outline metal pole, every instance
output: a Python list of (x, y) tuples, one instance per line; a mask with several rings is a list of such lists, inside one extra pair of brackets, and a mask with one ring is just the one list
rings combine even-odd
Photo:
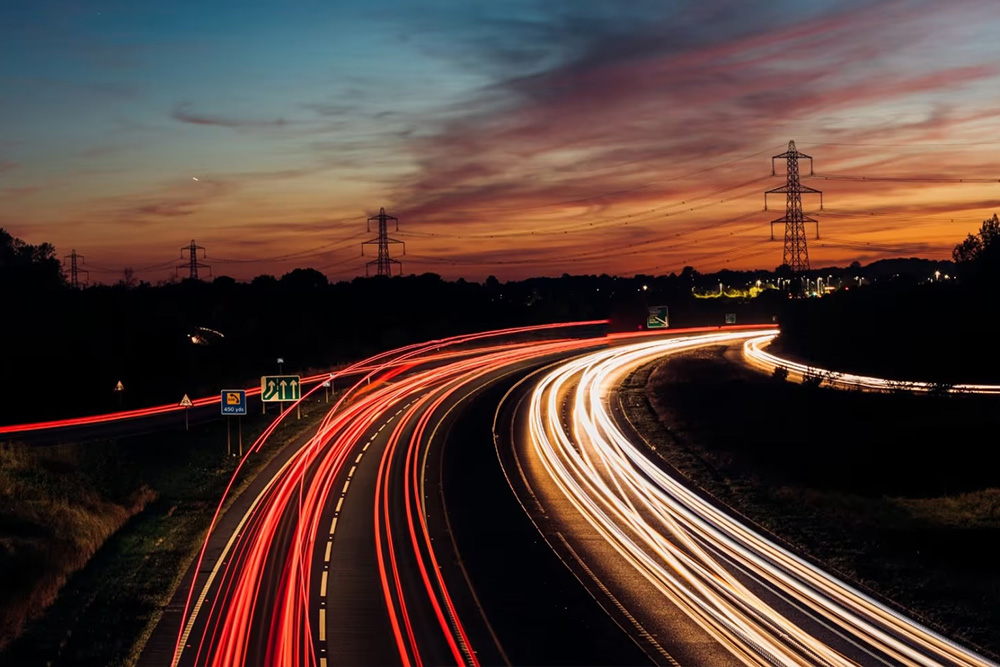
[(231, 417), (227, 415), (226, 419), (227, 429), (227, 457), (231, 456)]
[(297, 410), (297, 419), (301, 419), (301, 401), (300, 401), (296, 404)]
[(189, 419), (188, 415), (189, 409), (188, 407), (185, 407), (185, 430), (188, 431), (189, 429)]
[(242, 439), (242, 427), (241, 429), (242, 416), (238, 416), (238, 434), (239, 452), (239, 456), (241, 460), (243, 456)]

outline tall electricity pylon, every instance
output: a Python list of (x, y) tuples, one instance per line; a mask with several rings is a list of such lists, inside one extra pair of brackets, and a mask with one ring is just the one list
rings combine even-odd
[(380, 208), (379, 214), (368, 219), (368, 231), (370, 232), (373, 221), (378, 223), (378, 237), (362, 243), (362, 255), (364, 255), (364, 247), (368, 245), (377, 244), (377, 258), (366, 263), (366, 276), (370, 276), (370, 270), (373, 264), (376, 268), (376, 276), (392, 277), (392, 265), (397, 265), (399, 269), (398, 274), (402, 275), (402, 263), (390, 257), (389, 250), (389, 244), (403, 244), (403, 252), (405, 256), (405, 243), (387, 236), (387, 221), (394, 220), (396, 232), (399, 228), (397, 218), (386, 214), (384, 208)]
[(84, 256), (80, 255), (79, 256), (73, 248), (70, 255), (63, 258), (70, 260), (70, 268), (69, 270), (70, 284), (73, 289), (77, 289), (82, 286), (86, 285), (86, 281), (80, 283), (79, 276), (82, 273), (86, 274), (89, 281), (89, 271), (80, 267), (79, 263), (84, 261)]
[(181, 248), (181, 259), (185, 259), (183, 251), (187, 250), (189, 254), (187, 263), (177, 265), (177, 270), (187, 268), (189, 272), (189, 279), (194, 280), (199, 280), (198, 268), (204, 268), (209, 269), (209, 275), (211, 275), (210, 265), (205, 264), (198, 262), (198, 250), (202, 250), (202, 258), (205, 258), (207, 254), (204, 247), (196, 245), (195, 240), (192, 239), (190, 245)]
[(817, 220), (804, 215), (802, 208), (802, 193), (814, 193), (820, 195), (820, 211), (823, 207), (822, 191), (800, 184), (798, 158), (807, 158), (810, 162), (810, 175), (813, 175), (812, 157), (798, 151), (794, 141), (789, 141), (786, 152), (772, 157), (772, 175), (775, 175), (774, 160), (782, 158), (786, 159), (786, 171), (787, 179), (785, 185), (765, 192), (765, 211), (767, 207), (767, 194), (786, 193), (786, 211), (784, 217), (771, 222), (771, 240), (774, 240), (773, 225), (780, 223), (785, 224), (783, 256), (782, 263), (789, 266), (793, 273), (798, 274), (810, 269), (805, 229), (805, 223), (811, 222), (816, 224), (816, 238), (819, 238), (819, 228)]

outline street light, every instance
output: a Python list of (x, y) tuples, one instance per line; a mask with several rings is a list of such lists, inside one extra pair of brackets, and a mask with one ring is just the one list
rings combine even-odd
[(277, 358), (277, 362), (279, 369), (279, 375), (283, 374), (282, 373), (282, 366), (284, 362), (284, 360), (281, 356)]

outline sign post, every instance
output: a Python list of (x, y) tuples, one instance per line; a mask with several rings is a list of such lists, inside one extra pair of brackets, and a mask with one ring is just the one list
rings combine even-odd
[(192, 401), (187, 394), (184, 394), (178, 406), (185, 407), (184, 413), (185, 417), (185, 430), (188, 431), (189, 429), (189, 409), (192, 405)]
[(328, 380), (323, 383), (323, 385), (325, 392), (325, 403), (329, 403), (329, 398), (331, 385), (331, 381)]
[(241, 424), (242, 416), (248, 414), (246, 391), (241, 389), (222, 390), (220, 405), (221, 414), (226, 416), (227, 420), (227, 456), (231, 455), (231, 416), (237, 416), (238, 424), (238, 434), (240, 457), (242, 459), (242, 433)]
[(123, 384), (119, 379), (114, 389), (118, 396), (119, 409), (122, 407), (122, 398), (124, 389)]
[(668, 310), (667, 306), (648, 307), (647, 328), (650, 329), (666, 328), (669, 326), (668, 321)]

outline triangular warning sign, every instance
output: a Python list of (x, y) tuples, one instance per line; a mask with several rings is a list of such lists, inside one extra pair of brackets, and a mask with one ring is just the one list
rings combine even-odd
[(179, 405), (182, 407), (190, 407), (193, 405), (191, 400), (190, 399), (187, 394), (184, 394), (184, 395)]
[(121, 381), (119, 380), (116, 385), (114, 391), (119, 392), (124, 390), (123, 385)]

